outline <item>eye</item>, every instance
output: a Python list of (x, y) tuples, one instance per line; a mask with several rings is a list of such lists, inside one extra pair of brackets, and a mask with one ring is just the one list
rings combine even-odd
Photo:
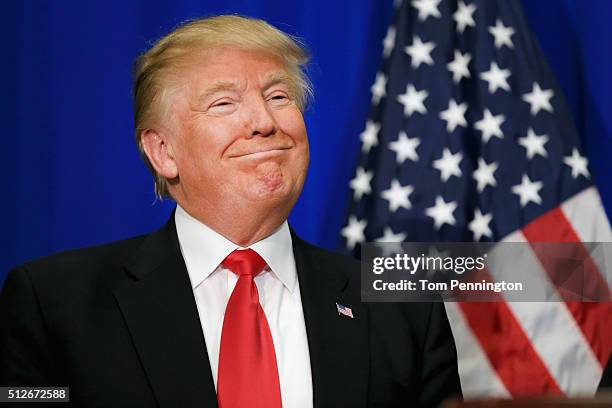
[(266, 98), (268, 102), (275, 106), (283, 106), (290, 103), (291, 101), (290, 97), (289, 96), (286, 92), (280, 91), (276, 91), (272, 93)]
[(234, 100), (227, 98), (223, 98), (212, 103), (208, 109), (211, 113), (224, 114), (232, 113), (236, 108), (236, 103)]

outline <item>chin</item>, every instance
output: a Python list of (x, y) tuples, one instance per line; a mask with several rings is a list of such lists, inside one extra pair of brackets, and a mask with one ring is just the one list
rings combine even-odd
[(273, 183), (268, 180), (264, 182), (259, 181), (254, 183), (249, 188), (248, 195), (251, 200), (260, 202), (264, 201), (277, 202), (290, 200), (292, 191), (290, 187), (287, 183), (274, 181)]
[(297, 163), (279, 163), (275, 161), (269, 161), (259, 164), (256, 168), (251, 170), (248, 175), (244, 174), (240, 184), (240, 187), (245, 197), (250, 201), (254, 203), (265, 203), (271, 206), (277, 206), (286, 203), (293, 205), (300, 193), (303, 185), (304, 177), (300, 175), (301, 169), (294, 165)]
[(282, 207), (287, 207), (290, 209), (296, 202), (301, 190), (301, 184), (299, 187), (295, 181), (284, 180), (274, 180), (273, 182), (269, 180), (258, 180), (247, 187), (246, 195), (249, 201), (262, 208), (267, 207), (271, 208)]
[(255, 199), (265, 199), (285, 196), (291, 190), (289, 181), (282, 166), (273, 162), (267, 162), (259, 165), (255, 170), (252, 177), (250, 177), (245, 187), (249, 192), (249, 196), (251, 196)]

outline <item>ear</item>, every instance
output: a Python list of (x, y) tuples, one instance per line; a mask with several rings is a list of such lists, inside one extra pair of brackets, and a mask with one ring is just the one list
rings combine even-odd
[(152, 166), (159, 175), (169, 180), (176, 178), (178, 175), (178, 169), (172, 149), (168, 142), (168, 134), (151, 129), (146, 129), (142, 131), (141, 138), (142, 147)]

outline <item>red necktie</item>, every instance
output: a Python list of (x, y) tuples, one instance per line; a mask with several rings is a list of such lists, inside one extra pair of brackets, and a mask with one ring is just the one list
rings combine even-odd
[(220, 408), (278, 408), (282, 407), (279, 379), (274, 346), (269, 325), (259, 300), (257, 287), (253, 278), (266, 267), (266, 262), (252, 249), (233, 251), (220, 265), (238, 275), (238, 280), (226, 306), (221, 338), (218, 372), (217, 395)]

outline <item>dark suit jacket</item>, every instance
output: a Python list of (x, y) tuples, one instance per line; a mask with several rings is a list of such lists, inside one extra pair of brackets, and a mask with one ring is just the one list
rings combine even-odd
[(602, 377), (599, 384), (598, 392), (608, 392), (612, 391), (612, 354), (609, 358), (607, 363), (602, 374)]
[[(164, 227), (152, 234), (93, 248), (71, 251), (29, 263), (10, 272), (0, 298), (0, 385), (53, 385), (70, 386), (70, 400), (77, 407), (217, 407), (216, 396), (204, 339), (189, 278), (180, 250), (173, 218)], [(310, 245), (293, 235), (293, 242), (309, 346), (315, 407), (362, 407), (435, 406), (449, 395), (460, 393), (455, 348), (442, 303), (370, 304), (360, 303), (360, 275), (358, 262)], [(338, 315), (335, 302), (352, 308), (354, 319)]]

